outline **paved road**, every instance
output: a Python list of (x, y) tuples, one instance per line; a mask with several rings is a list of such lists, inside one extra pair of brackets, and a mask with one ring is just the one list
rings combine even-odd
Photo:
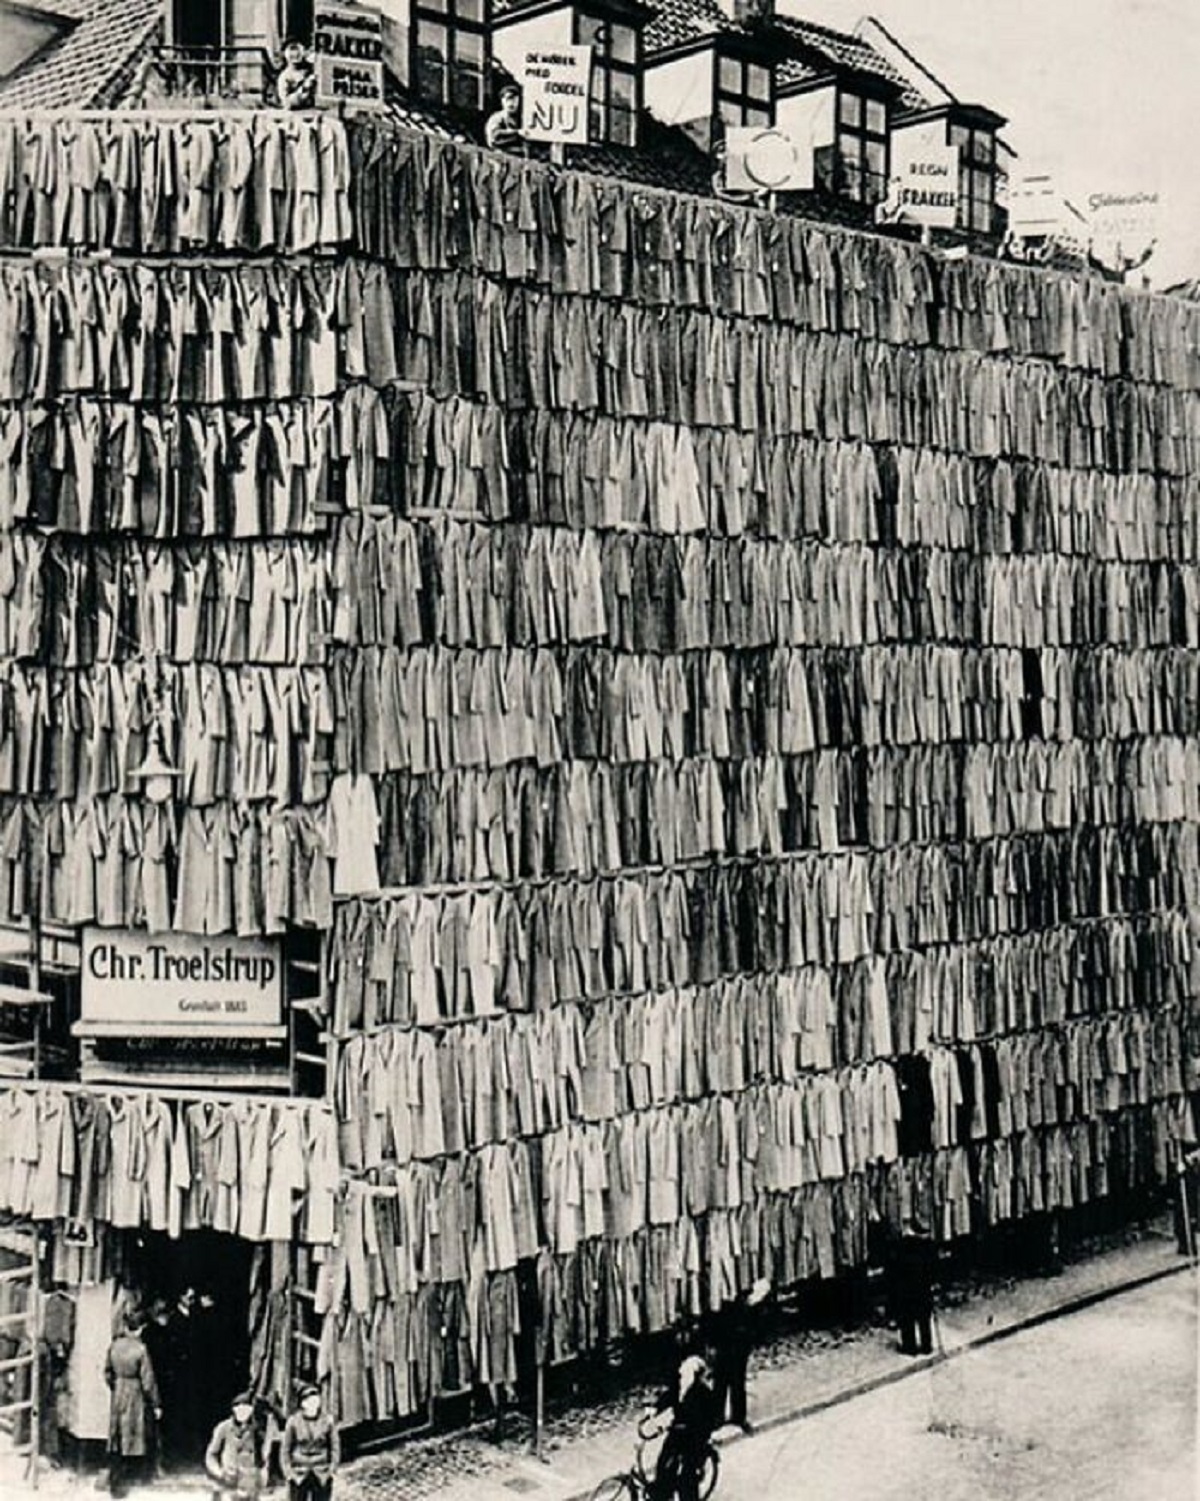
[(1186, 1272), (980, 1349), (865, 1396), (726, 1449), (718, 1501), (1036, 1501), (1190, 1501), (1200, 1493), (1196, 1456), (1197, 1408), (1197, 1283)]

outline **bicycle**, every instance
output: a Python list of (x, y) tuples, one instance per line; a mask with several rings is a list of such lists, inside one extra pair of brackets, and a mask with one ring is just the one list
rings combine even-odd
[[(606, 1478), (592, 1493), (591, 1501), (648, 1501), (654, 1478), (646, 1472), (645, 1455), (646, 1447), (663, 1433), (656, 1414), (648, 1414), (639, 1419), (638, 1436), (633, 1464), (630, 1470)], [(720, 1453), (711, 1442), (705, 1450), (699, 1488), (700, 1501), (708, 1501), (718, 1483), (720, 1467)]]

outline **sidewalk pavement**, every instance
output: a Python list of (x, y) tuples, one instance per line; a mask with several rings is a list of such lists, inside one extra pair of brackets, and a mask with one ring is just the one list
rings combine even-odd
[[(794, 1349), (774, 1361), (769, 1350), (752, 1358), (749, 1392), (754, 1435), (727, 1428), (720, 1436), (721, 1443), (756, 1443), (763, 1433), (885, 1385), (962, 1352), (1187, 1268), (1166, 1223), (1132, 1242), (1066, 1266), (1058, 1274), (1021, 1280), (941, 1309), (939, 1320), (943, 1353), (916, 1359), (902, 1355), (893, 1329), (856, 1330), (832, 1342), (824, 1339), (812, 1354), (796, 1358)], [(609, 1421), (596, 1413), (593, 1426), (566, 1438), (556, 1436), (554, 1421), (549, 1424), (542, 1461), (528, 1452), (500, 1449), (481, 1439), (479, 1467), (433, 1490), (416, 1487), (403, 1450), (348, 1465), (340, 1484), (340, 1501), (399, 1501), (418, 1495), (435, 1495), (438, 1501), (509, 1501), (522, 1496), (539, 1501), (586, 1501), (602, 1478), (630, 1467), (637, 1415), (648, 1390), (632, 1392)]]
[[(939, 1314), (942, 1352), (917, 1359), (901, 1355), (893, 1329), (871, 1327), (783, 1338), (758, 1350), (752, 1359), (749, 1389), (754, 1436), (724, 1430), (720, 1442), (755, 1444), (761, 1434), (886, 1385), (962, 1352), (1187, 1268), (1166, 1222), (1120, 1245), (1068, 1264), (1057, 1274), (1007, 1282), (978, 1293), (952, 1289)], [(343, 1468), (336, 1487), (337, 1501), (509, 1501), (522, 1496), (538, 1501), (582, 1501), (605, 1476), (628, 1468), (632, 1456), (637, 1416), (651, 1388), (636, 1385), (616, 1399), (570, 1410), (548, 1421), (540, 1460), (523, 1440), (499, 1447), (480, 1431), (442, 1435), (354, 1461)], [(38, 1495), (50, 1501), (79, 1501), (97, 1495), (94, 1478), (44, 1469)], [(0, 1452), (0, 1497), (32, 1496), (14, 1456)], [(155, 1501), (198, 1501), (203, 1485), (171, 1482), (140, 1492)]]

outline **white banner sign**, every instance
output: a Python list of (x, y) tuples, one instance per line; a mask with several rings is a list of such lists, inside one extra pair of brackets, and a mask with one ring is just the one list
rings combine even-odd
[(331, 104), (342, 102), (382, 102), (384, 98), (383, 19), (380, 11), (352, 0), (319, 0), (314, 11), (313, 38), (316, 69), (316, 95), (318, 103)]
[(1101, 259), (1114, 265), (1123, 260), (1137, 260), (1147, 252), (1157, 239), (1159, 230), (1160, 198), (1156, 191), (1134, 192), (1098, 192), (1090, 195), (1087, 204), (1094, 253)]
[(523, 134), (530, 140), (565, 144), (586, 145), (588, 140), (590, 75), (592, 48), (584, 45), (526, 52), (522, 68)]
[(151, 935), (139, 932), (90, 928), (84, 930), (81, 999), (81, 1029), (137, 1034), (144, 1029), (169, 1029), (172, 1034), (201, 1036), (218, 1028), (227, 1035), (234, 1028), (259, 1029), (278, 1026), (282, 1019), (282, 959), (280, 943), (269, 940), (177, 934)]
[(903, 221), (936, 228), (953, 228), (957, 221), (959, 194), (959, 155), (957, 147), (920, 145), (908, 152), (904, 149), (903, 132), (893, 139), (893, 155), (887, 200), (879, 207), (878, 218), (886, 222)]
[(751, 192), (805, 191), (813, 188), (813, 153), (811, 141), (797, 139), (785, 129), (774, 127), (726, 127), (725, 187), (731, 190)]

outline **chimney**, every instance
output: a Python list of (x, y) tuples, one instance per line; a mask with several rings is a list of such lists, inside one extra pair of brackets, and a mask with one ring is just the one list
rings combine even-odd
[(774, 19), (774, 0), (718, 0), (721, 9), (731, 19), (740, 24), (752, 25), (756, 23), (768, 23)]

